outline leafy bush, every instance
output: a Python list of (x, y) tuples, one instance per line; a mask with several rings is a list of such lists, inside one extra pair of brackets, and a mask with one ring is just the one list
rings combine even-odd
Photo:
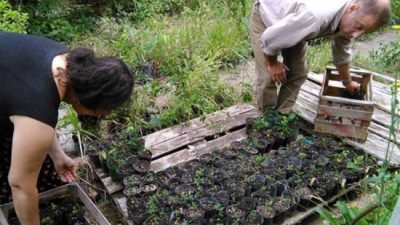
[(391, 1), (392, 9), (392, 19), (391, 23), (394, 24), (400, 24), (400, 0), (393, 0)]
[(1, 0), (0, 3), (0, 31), (17, 32), (22, 33), (26, 33), (26, 28), (28, 19), (28, 15), (27, 13), (23, 13), (18, 10), (14, 10), (9, 3), (5, 0)]
[(308, 47), (307, 55), (307, 59), (309, 67), (311, 71), (319, 73), (324, 71), (326, 67), (326, 66), (330, 64), (332, 60), (331, 45), (330, 41), (323, 40), (318, 44), (313, 45)]
[(371, 51), (369, 57), (372, 63), (376, 66), (378, 66), (384, 68), (388, 68), (392, 70), (391, 72), (396, 72), (400, 71), (400, 42), (396, 41), (394, 41), (389, 44), (381, 45), (381, 47), (377, 50)]
[(71, 4), (66, 1), (58, 0), (53, 1), (49, 0), (45, 0), (34, 4), (29, 4), (23, 5), (23, 10), (30, 14), (30, 19), (28, 29), (28, 33), (47, 37), (58, 41), (69, 42), (73, 39), (82, 35), (92, 29), (95, 18), (92, 12), (87, 6)]

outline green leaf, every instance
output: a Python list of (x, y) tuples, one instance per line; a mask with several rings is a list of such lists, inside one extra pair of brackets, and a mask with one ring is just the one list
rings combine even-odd
[(329, 225), (341, 225), (341, 224), (338, 219), (333, 216), (332, 213), (325, 209), (321, 207), (318, 207), (316, 210), (320, 215), (322, 217), (326, 220), (328, 221)]

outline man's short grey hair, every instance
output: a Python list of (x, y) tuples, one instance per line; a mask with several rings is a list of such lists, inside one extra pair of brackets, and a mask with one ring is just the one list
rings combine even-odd
[(378, 28), (384, 25), (388, 24), (388, 23), (390, 19), (391, 11), (391, 4), (389, 0), (353, 0), (352, 2), (360, 5), (360, 13), (368, 15), (372, 15), (377, 19), (376, 24), (377, 28)]

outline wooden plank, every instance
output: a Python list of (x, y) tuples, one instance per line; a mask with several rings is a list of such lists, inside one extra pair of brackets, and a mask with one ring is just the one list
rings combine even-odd
[(389, 129), (386, 127), (379, 124), (375, 123), (372, 122), (369, 127), (369, 132), (371, 132), (377, 135), (389, 140), (398, 144), (400, 144), (400, 133), (398, 132), (396, 132), (395, 137), (396, 135), (396, 139), (395, 141), (394, 137), (389, 137)]
[(126, 202), (127, 200), (125, 196), (120, 192), (118, 193), (116, 193), (111, 196), (114, 202), (122, 214), (124, 218), (129, 218), (127, 206)]
[(122, 190), (123, 188), (123, 187), (122, 183), (113, 182), (110, 176), (109, 176), (102, 179), (101, 180), (105, 187), (108, 193), (109, 194), (111, 195), (117, 192)]
[(155, 160), (151, 164), (151, 170), (157, 172), (181, 163), (189, 161), (193, 159), (197, 158), (203, 154), (215, 151), (229, 145), (234, 141), (238, 141), (243, 139), (247, 137), (245, 130), (245, 128), (240, 129), (240, 130), (230, 133), (219, 138), (193, 148), (182, 151), (176, 152)]
[(344, 138), (352, 138), (364, 140), (367, 138), (368, 132), (368, 127), (364, 126), (355, 126), (352, 124), (348, 124), (335, 123), (327, 121), (316, 120), (315, 123), (315, 129), (317, 132), (324, 133), (333, 134), (339, 137)]
[(254, 106), (246, 104), (242, 104), (240, 105), (236, 105), (223, 110), (215, 112), (209, 115), (206, 119), (198, 118), (192, 120), (185, 126), (181, 125), (177, 125), (154, 133), (148, 135), (144, 137), (145, 143), (145, 147), (149, 148), (152, 146), (168, 140), (174, 138), (191, 131), (194, 129), (197, 129), (219, 121), (223, 121), (231, 116), (235, 116), (250, 111), (255, 110)]
[(109, 221), (106, 218), (100, 211), (97, 207), (76, 182), (75, 184), (76, 192), (80, 199), (83, 203), (90, 214), (96, 221), (98, 225), (111, 225)]
[(375, 102), (363, 100), (350, 99), (341, 97), (330, 96), (324, 95), (320, 97), (322, 98), (321, 99), (329, 101), (335, 101), (341, 103), (357, 105), (363, 106), (364, 105), (369, 105), (373, 106)]
[(359, 110), (348, 109), (335, 107), (331, 107), (324, 105), (319, 104), (318, 110), (317, 113), (321, 115), (332, 115), (341, 117), (352, 118), (363, 120), (371, 120), (372, 114), (372, 112), (368, 112)]
[(395, 165), (400, 165), (400, 150), (397, 145), (392, 142), (377, 135), (371, 132), (370, 132), (366, 141), (364, 142), (359, 142), (347, 139), (345, 141), (354, 146), (362, 149), (368, 153), (378, 158), (379, 159), (384, 160), (386, 155), (387, 147), (390, 143), (390, 148), (388, 158), (391, 163)]
[[(233, 116), (227, 117), (222, 120), (216, 121), (210, 124), (204, 124), (204, 126), (193, 128), (190, 130), (188, 130), (181, 134), (167, 140), (151, 146), (148, 146), (148, 149), (152, 152), (153, 156), (151, 156), (155, 159), (161, 156), (169, 153), (192, 143), (199, 141), (208, 136), (217, 135), (238, 127), (244, 126), (247, 118), (255, 118), (259, 116), (260, 112), (253, 107), (253, 110), (244, 112)], [(164, 131), (159, 132), (164, 134)], [(209, 120), (206, 119), (206, 121), (211, 121)]]

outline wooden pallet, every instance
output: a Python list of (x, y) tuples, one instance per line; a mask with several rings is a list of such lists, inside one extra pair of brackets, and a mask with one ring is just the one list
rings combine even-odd
[(185, 124), (165, 129), (146, 136), (144, 137), (145, 141), (145, 147), (153, 152), (153, 157), (151, 165), (151, 169), (157, 172), (178, 164), (184, 162), (197, 158), (201, 155), (224, 147), (237, 140), (241, 140), (246, 137), (245, 130), (246, 119), (259, 117), (260, 113), (253, 105), (236, 105), (226, 109), (213, 113), (203, 119), (199, 118), (192, 120), (186, 125)]
[[(261, 115), (253, 106), (245, 105), (238, 105), (212, 114), (203, 119), (194, 119), (189, 124), (185, 124), (165, 129), (149, 135), (145, 137), (145, 146), (154, 153), (151, 168), (155, 171), (160, 171), (172, 166), (191, 160), (205, 153), (210, 152), (225, 146), (236, 140), (241, 140), (247, 137), (244, 129), (246, 118), (253, 118)], [(303, 212), (297, 211), (285, 220), (284, 225), (293, 225), (298, 224), (316, 212), (317, 207), (322, 207), (330, 203), (334, 202), (359, 186), (358, 184), (354, 184), (326, 201)], [(102, 180), (105, 185), (107, 190), (118, 207), (129, 224), (134, 224), (129, 220), (125, 197), (120, 190), (116, 191), (115, 186), (123, 185), (111, 182), (107, 177), (103, 177)]]
[[(157, 172), (181, 163), (183, 163), (199, 157), (200, 155), (211, 152), (229, 145), (233, 142), (241, 140), (247, 137), (245, 131), (246, 118), (257, 118), (262, 114), (252, 105), (242, 104), (244, 105), (235, 105), (226, 109), (212, 113), (203, 118), (197, 118), (183, 124), (164, 129), (148, 135), (144, 137), (145, 143), (145, 147), (151, 151), (153, 156), (151, 166), (151, 170)], [(125, 196), (122, 194), (123, 184), (118, 182), (113, 182), (110, 177), (102, 172), (101, 169), (95, 169), (96, 174), (100, 179), (109, 194), (126, 219), (128, 224), (134, 224), (129, 220)]]

